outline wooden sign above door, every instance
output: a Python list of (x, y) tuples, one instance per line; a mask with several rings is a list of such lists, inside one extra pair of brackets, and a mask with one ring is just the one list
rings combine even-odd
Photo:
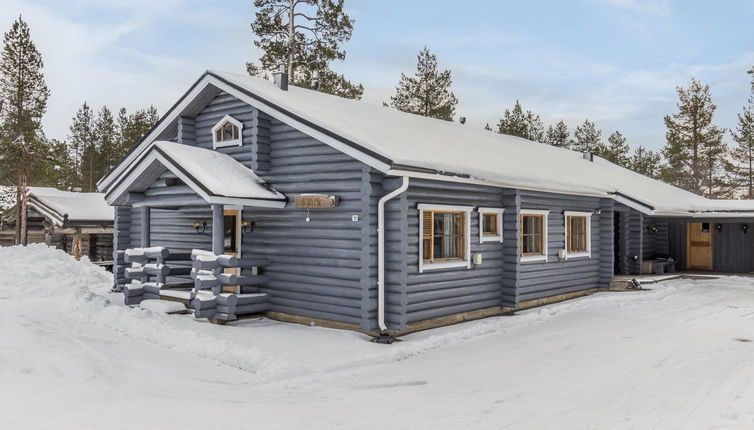
[(334, 195), (318, 194), (302, 194), (295, 196), (295, 207), (301, 209), (316, 209), (333, 208), (337, 206), (337, 199)]

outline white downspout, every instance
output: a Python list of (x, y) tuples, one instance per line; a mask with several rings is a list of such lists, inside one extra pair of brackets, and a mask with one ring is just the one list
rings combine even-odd
[(382, 332), (387, 330), (385, 322), (385, 252), (384, 211), (386, 202), (407, 190), (409, 185), (409, 177), (403, 175), (401, 186), (397, 189), (382, 197), (378, 203), (378, 269), (378, 326)]

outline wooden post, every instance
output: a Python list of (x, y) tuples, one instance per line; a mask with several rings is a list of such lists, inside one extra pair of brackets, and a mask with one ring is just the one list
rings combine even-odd
[(212, 206), (212, 252), (216, 255), (222, 255), (224, 252), (224, 234), (225, 230), (224, 225), (224, 215), (223, 206), (219, 204), (213, 204)]
[(141, 243), (141, 247), (146, 248), (150, 246), (150, 227), (151, 223), (150, 214), (150, 207), (140, 207), (141, 221), (141, 238), (140, 236)]
[(28, 232), (27, 223), (28, 211), (27, 202), (28, 198), (27, 181), (27, 176), (25, 170), (22, 174), (21, 187), (21, 192), (22, 192), (20, 204), (21, 208), (21, 217), (19, 221), (20, 225), (20, 240), (22, 246), (27, 246), (28, 242)]

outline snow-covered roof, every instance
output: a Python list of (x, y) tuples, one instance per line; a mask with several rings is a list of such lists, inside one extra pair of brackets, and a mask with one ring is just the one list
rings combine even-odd
[[(609, 197), (635, 207), (648, 214), (675, 216), (703, 212), (707, 215), (727, 216), (730, 211), (754, 212), (754, 201), (711, 200), (639, 174), (597, 157), (592, 161), (584, 159), (581, 153), (533, 142), (525, 139), (472, 128), (466, 125), (429, 118), (362, 101), (347, 99), (293, 86), (283, 91), (267, 80), (234, 73), (210, 71), (194, 86), (213, 86), (227, 92), (354, 157), (390, 174), (423, 177), (560, 193)], [(166, 117), (166, 122), (172, 122), (170, 115), (178, 116), (177, 108)], [(101, 185), (107, 188), (111, 179), (106, 177)], [(141, 152), (149, 143), (150, 134), (142, 145)], [(158, 127), (153, 136), (161, 132)], [(112, 176), (119, 175), (117, 168)]]
[(0, 213), (14, 206), (16, 199), (16, 194), (15, 187), (7, 186), (0, 186)]
[(61, 226), (66, 215), (69, 222), (88, 222), (109, 224), (113, 222), (114, 216), (114, 209), (106, 203), (103, 194), (94, 192), (88, 193), (64, 191), (49, 187), (28, 187), (28, 207), (51, 219), (56, 225)]
[(287, 200), (286, 196), (276, 190), (244, 165), (230, 156), (216, 151), (167, 141), (158, 141), (149, 146), (149, 150), (144, 153), (140, 163), (135, 163), (125, 172), (123, 181), (107, 193), (106, 198), (110, 204), (120, 203), (128, 192), (141, 192), (166, 170), (170, 171), (207, 203), (239, 204), (253, 206), (283, 207)]

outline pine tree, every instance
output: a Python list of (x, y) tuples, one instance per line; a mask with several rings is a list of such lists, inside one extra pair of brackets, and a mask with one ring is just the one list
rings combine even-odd
[(41, 130), (41, 120), (45, 112), (50, 93), (44, 80), (42, 56), (31, 39), (29, 27), (20, 16), (3, 37), (3, 50), (0, 56), (0, 120), (0, 157), (5, 168), (1, 172), (5, 177), (0, 179), (5, 182), (16, 182), (17, 201), (21, 202), (17, 207), (16, 240), (26, 246), (26, 222), (25, 199), (28, 178), (33, 175), (38, 155), (46, 153), (45, 140)]
[(436, 56), (425, 47), (418, 55), (417, 72), (413, 78), (402, 74), (394, 96), (390, 98), (390, 106), (399, 110), (438, 119), (453, 121), (455, 110), (458, 100), (450, 89), (452, 82), (451, 73), (448, 69), (439, 73)]
[(626, 142), (625, 137), (618, 131), (614, 131), (608, 138), (608, 143), (602, 156), (606, 159), (620, 166), (627, 167), (629, 166), (629, 147)]
[(113, 165), (119, 161), (121, 155), (117, 151), (118, 144), (115, 123), (112, 113), (106, 106), (103, 106), (97, 115), (95, 122), (95, 134), (96, 144), (100, 156), (96, 165), (97, 180), (103, 176)]
[[(746, 188), (745, 197), (748, 199), (754, 199), (754, 76), (751, 83), (751, 92), (748, 99), (748, 103), (738, 115), (738, 123), (735, 131), (731, 131), (733, 138), (737, 143), (731, 155), (735, 165), (733, 171), (736, 177), (738, 185)], [(754, 67), (750, 73), (754, 73)]]
[(68, 189), (72, 186), (71, 179), (73, 175), (72, 164), (67, 143), (56, 139), (50, 139), (46, 145), (46, 152), (40, 156), (40, 164), (33, 179), (29, 182), (42, 186), (48, 186), (60, 189)]
[(335, 60), (344, 61), (346, 53), (340, 46), (351, 38), (354, 21), (344, 12), (344, 0), (255, 0), (254, 4), (257, 9), (255, 20), (250, 26), (257, 38), (253, 43), (262, 50), (261, 67), (253, 63), (247, 63), (247, 70), (251, 76), (265, 76), (275, 70), (285, 70), (288, 74), (290, 83), (297, 86), (309, 88), (313, 79), (317, 79), (320, 83), (318, 91), (350, 98), (361, 98), (364, 88), (359, 84), (355, 84), (330, 69), (330, 63)]
[(524, 111), (518, 100), (517, 100), (512, 110), (506, 109), (498, 125), (498, 133), (521, 137), (527, 139), (538, 142), (545, 142), (545, 130), (542, 122), (540, 116), (529, 110)]
[(562, 119), (553, 127), (552, 125), (548, 127), (545, 138), (545, 143), (553, 146), (565, 148), (570, 148), (571, 144), (570, 138), (570, 134), (566, 125)]
[(73, 117), (71, 126), (69, 127), (70, 133), (68, 137), (68, 143), (73, 167), (74, 175), (72, 182), (76, 188), (80, 188), (84, 191), (92, 191), (94, 187), (95, 165), (97, 163), (98, 155), (96, 144), (94, 112), (85, 101), (82, 106)]
[(669, 165), (667, 180), (676, 185), (696, 193), (713, 197), (717, 194), (714, 188), (720, 185), (723, 175), (721, 165), (727, 151), (722, 140), (724, 130), (713, 124), (713, 116), (717, 106), (712, 101), (708, 85), (703, 85), (693, 78), (688, 88), (678, 87), (676, 89), (679, 98), (678, 113), (665, 116), (666, 134), (666, 144), (662, 151)]
[(634, 151), (628, 162), (628, 167), (636, 172), (652, 178), (659, 178), (661, 171), (661, 154), (648, 150), (641, 146), (638, 146)]
[(605, 154), (606, 148), (601, 138), (602, 132), (596, 128), (595, 124), (587, 119), (585, 119), (584, 123), (576, 128), (574, 135), (574, 141), (571, 148), (580, 152), (592, 152), (598, 155)]
[(159, 120), (159, 115), (154, 107), (150, 106), (147, 110), (139, 110), (132, 114), (128, 114), (125, 108), (121, 108), (118, 115), (116, 127), (117, 143), (117, 157), (114, 157), (116, 162), (122, 158), (134, 147), (140, 142), (149, 131)]

